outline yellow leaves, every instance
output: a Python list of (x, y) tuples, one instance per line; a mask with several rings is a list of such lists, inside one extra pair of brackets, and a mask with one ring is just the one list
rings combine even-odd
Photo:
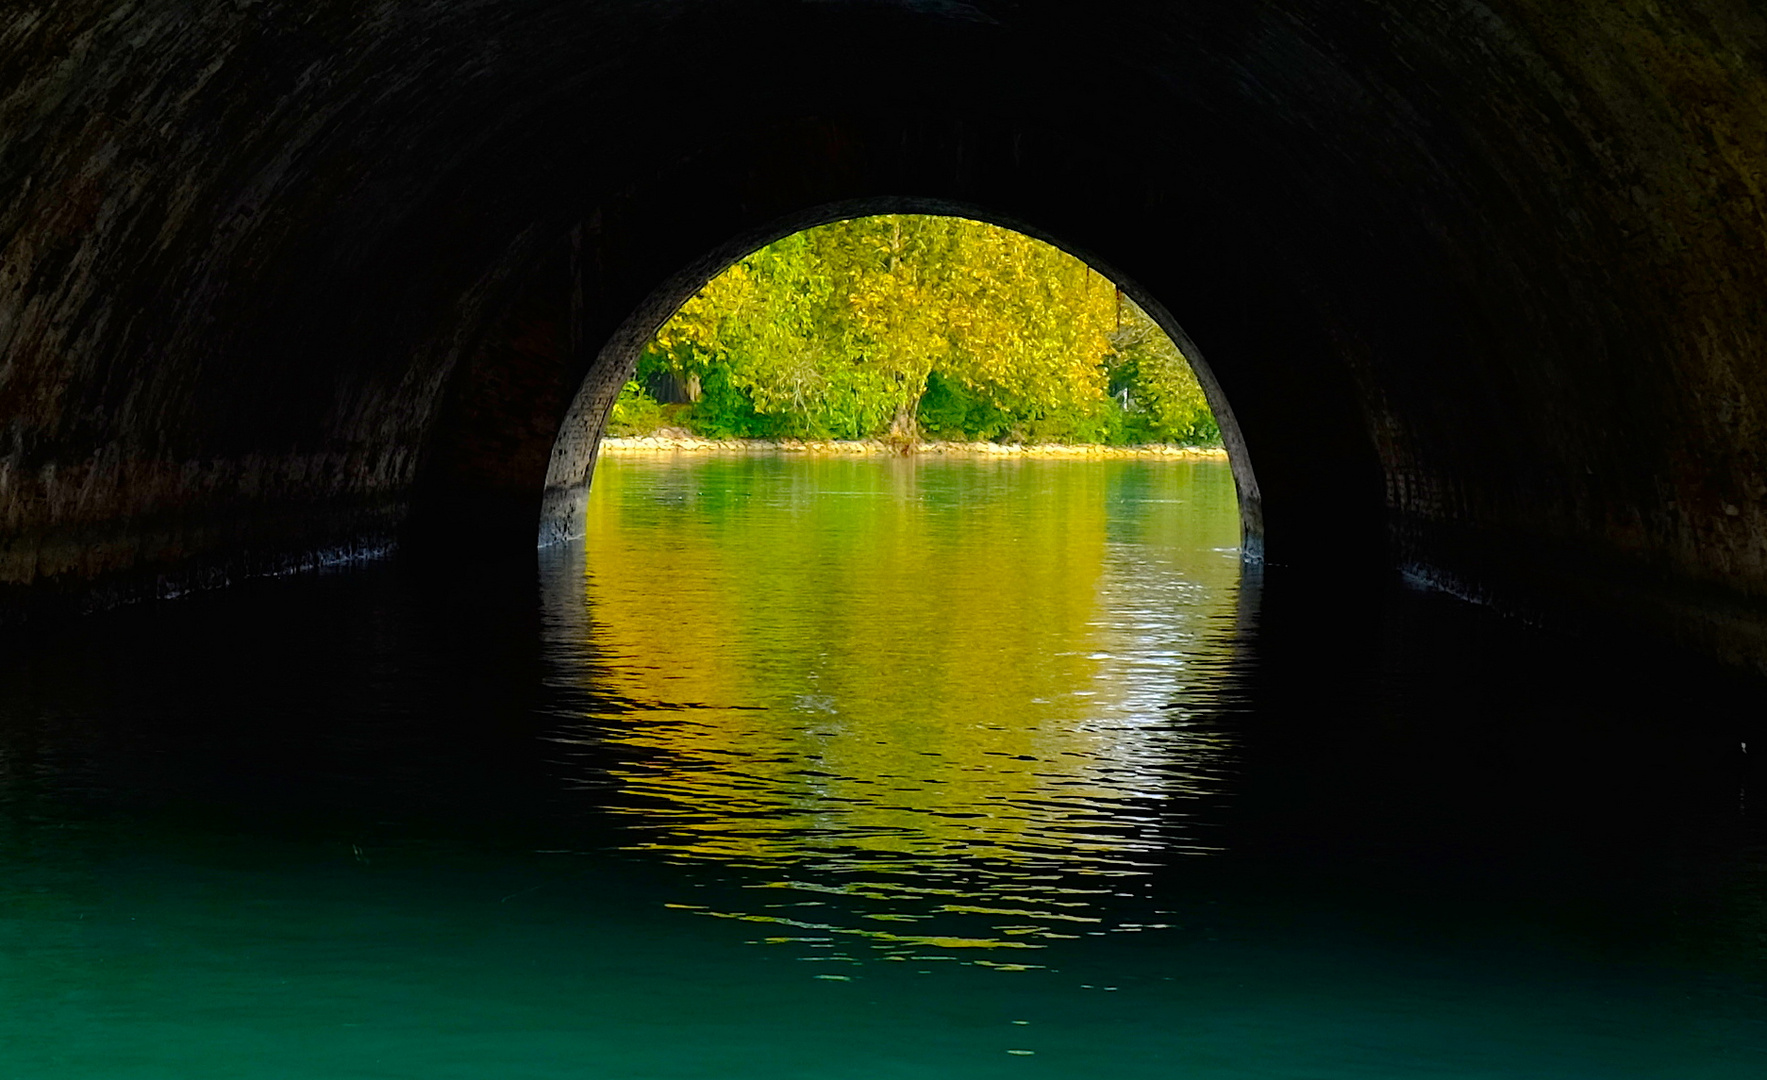
[[(1020, 233), (978, 221), (949, 217), (893, 215), (848, 220), (806, 230), (758, 250), (709, 281), (657, 334), (665, 352), (687, 344), (702, 358), (730, 365), (730, 382), (746, 390), (760, 413), (804, 415), (808, 427), (850, 436), (881, 433), (913, 415), (932, 371), (938, 370), (997, 409), (1029, 418), (1061, 411), (1094, 415), (1108, 404), (1109, 365), (1123, 353), (1117, 288), (1072, 255)], [(1202, 397), (1177, 349), (1154, 327), (1166, 351), (1137, 337), (1142, 362), (1158, 384), (1149, 395), (1185, 410)]]
[(1045, 408), (1102, 398), (1105, 384), (1102, 363), (1108, 351), (1107, 333), (1114, 322), (1114, 290), (1100, 289), (1103, 280), (1073, 256), (1021, 234), (979, 223), (965, 223), (976, 235), (966, 254), (970, 256), (963, 280), (963, 301), (949, 317), (960, 360), (945, 369), (977, 390), (992, 394), (1001, 406), (1017, 400)]

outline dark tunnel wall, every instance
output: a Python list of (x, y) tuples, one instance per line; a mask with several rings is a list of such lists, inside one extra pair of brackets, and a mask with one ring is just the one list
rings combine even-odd
[(694, 281), (755, 242), (847, 207), (953, 204), (1053, 239), (1110, 269), (1169, 312), (1205, 357), (1242, 430), (1268, 559), (1327, 572), (1383, 564), (1525, 611), (1612, 621), (1676, 638), (1730, 660), (1767, 667), (1767, 471), (1763, 471), (1767, 21), (1743, 0), (1193, 0), (1189, 2), (787, 2), (19, 0), (0, 13), (0, 550), (7, 612), (164, 592), (425, 541), (532, 546), (556, 434), (584, 380), (612, 386), (610, 339), (642, 332)]

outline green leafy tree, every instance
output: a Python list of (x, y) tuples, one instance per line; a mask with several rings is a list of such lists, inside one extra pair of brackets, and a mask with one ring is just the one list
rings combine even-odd
[[(843, 221), (797, 233), (757, 250), (710, 281), (661, 329), (641, 360), (639, 389), (662, 374), (699, 394), (679, 419), (705, 434), (850, 438), (884, 436), (911, 443), (926, 432), (940, 437), (1092, 442), (1210, 438), (1214, 426), (1189, 366), (1154, 321), (1080, 260), (1040, 241), (997, 226), (953, 217), (890, 215)], [(623, 395), (615, 415), (653, 420), (657, 417)]]
[(1171, 339), (1145, 311), (1124, 296), (1120, 299), (1121, 325), (1110, 335), (1112, 355), (1106, 363), (1110, 374), (1110, 391), (1125, 413), (1124, 430), (1128, 442), (1219, 443), (1220, 430), (1192, 369)]

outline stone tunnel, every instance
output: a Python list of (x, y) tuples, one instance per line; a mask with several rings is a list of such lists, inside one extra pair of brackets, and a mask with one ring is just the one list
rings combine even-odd
[(536, 538), (569, 534), (607, 409), (644, 338), (709, 275), (758, 244), (822, 220), (885, 210), (947, 211), (1006, 224), (1060, 244), (1114, 277), (1179, 336), (1221, 414), (1240, 489), (1247, 557), (1325, 577), (1395, 571), (1524, 615), (1622, 628), (1767, 671), (1767, 13), (1750, 0), (634, 0), (14, 0), (0, 16), (0, 604), (6, 620), (187, 590), (406, 547), (532, 558)]

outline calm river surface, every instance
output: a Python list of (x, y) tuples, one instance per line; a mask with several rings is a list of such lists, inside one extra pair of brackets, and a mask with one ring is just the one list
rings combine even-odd
[(1278, 571), (1242, 575), (1232, 481), (1219, 462), (746, 458), (604, 458), (580, 549), (548, 554), (539, 574), (399, 564), (265, 583), (11, 636), (0, 664), (0, 1077), (43, 1077), (767, 1077), (1760, 1077), (1767, 1074), (1767, 846), (1742, 740), (1758, 721), (1761, 686), (1632, 647), (1552, 638), (1397, 583), (1289, 584)]

